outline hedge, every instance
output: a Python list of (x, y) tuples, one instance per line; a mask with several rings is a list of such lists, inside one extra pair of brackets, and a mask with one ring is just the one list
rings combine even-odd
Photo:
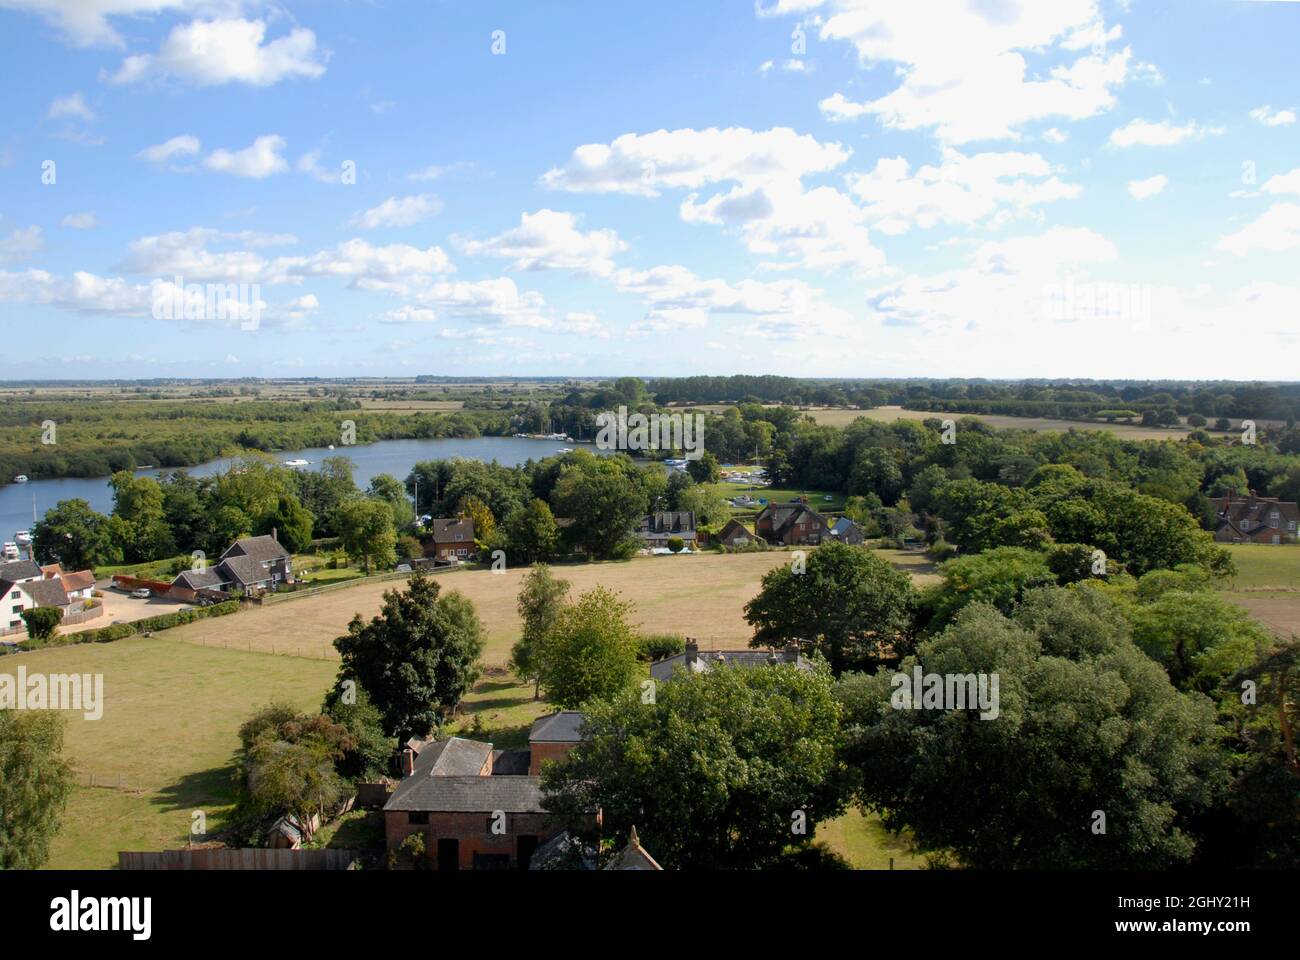
[(71, 635), (69, 641), (79, 643), (112, 642), (138, 633), (157, 631), (191, 623), (204, 618), (232, 614), (239, 610), (241, 603), (237, 600), (230, 600), (212, 606), (174, 612), (123, 624), (116, 624), (106, 627)]

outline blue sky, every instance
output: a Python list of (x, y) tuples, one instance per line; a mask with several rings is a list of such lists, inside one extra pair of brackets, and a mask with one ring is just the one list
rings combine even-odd
[[(0, 0), (0, 344), (0, 378), (773, 373), (807, 376), (1038, 376), (1296, 379), (1300, 292), (1299, 4), (1290, 2), (1103, 0), (718, 0), (706, 3), (264, 2), (245, 0)], [(222, 315), (172, 319), (156, 310), (177, 280), (201, 289), (244, 283), (257, 321)]]

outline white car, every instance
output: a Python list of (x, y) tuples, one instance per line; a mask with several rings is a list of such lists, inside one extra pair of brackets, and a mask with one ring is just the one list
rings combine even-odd
[(137, 588), (131, 592), (130, 597), (138, 599), (149, 599), (153, 596), (151, 590), (147, 588)]

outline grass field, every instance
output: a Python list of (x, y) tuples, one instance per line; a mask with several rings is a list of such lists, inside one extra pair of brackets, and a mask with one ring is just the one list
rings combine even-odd
[[(334, 663), (205, 648), (176, 642), (163, 633), (152, 638), (134, 637), (107, 644), (86, 644), (48, 649), (2, 658), (0, 672), (14, 673), (20, 663), (30, 672), (104, 674), (104, 710), (101, 719), (88, 721), (79, 713), (68, 713), (64, 754), (79, 773), (81, 784), (74, 791), (48, 866), (59, 868), (106, 868), (115, 866), (119, 850), (150, 850), (180, 846), (185, 841), (193, 810), (205, 811), (209, 833), (219, 829), (232, 801), (231, 774), (239, 725), (260, 707), (278, 698), (304, 709), (317, 709), (338, 668)], [(86, 786), (92, 773), (97, 783), (124, 784), (124, 788)]]
[[(757, 499), (765, 499), (771, 502), (789, 502), (800, 496), (808, 496), (809, 506), (816, 510), (828, 510), (839, 511), (843, 509), (846, 497), (842, 492), (814, 489), (721, 482), (705, 485), (709, 492), (730, 500), (745, 493)], [(736, 508), (732, 512), (744, 512), (761, 508), (754, 507), (743, 510)], [(825, 500), (828, 495), (831, 499)]]
[(1269, 545), (1265, 544), (1226, 544), (1238, 569), (1238, 575), (1225, 585), (1229, 597), (1283, 638), (1300, 635), (1300, 544)]
[(917, 411), (888, 406), (869, 410), (831, 409), (814, 409), (805, 411), (820, 424), (838, 427), (846, 426), (860, 416), (887, 423), (902, 419), (920, 421), (931, 418), (959, 420), (967, 416), (984, 422), (997, 429), (1017, 429), (1050, 432), (1065, 432), (1071, 429), (1103, 430), (1124, 439), (1145, 440), (1182, 439), (1189, 432), (1182, 428), (1143, 427), (1139, 424), (1097, 423), (1056, 419), (974, 414), (954, 414), (930, 411)]

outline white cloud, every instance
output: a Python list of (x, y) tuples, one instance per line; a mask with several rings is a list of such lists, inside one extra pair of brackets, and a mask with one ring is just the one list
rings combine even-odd
[(61, 222), (62, 225), (73, 229), (84, 230), (94, 229), (100, 225), (95, 213), (90, 211), (66, 215)]
[(469, 320), (512, 327), (549, 328), (555, 322), (545, 314), (545, 301), (541, 294), (533, 291), (521, 291), (511, 278), (502, 277), (476, 281), (441, 281), (425, 284), (402, 284), (389, 287), (389, 291), (402, 294), (409, 303), (385, 315), (385, 322), (416, 323), (430, 323), (439, 320)]
[(1292, 124), (1296, 122), (1296, 112), (1292, 109), (1280, 108), (1276, 110), (1269, 105), (1265, 105), (1254, 109), (1249, 112), (1250, 118), (1266, 126), (1274, 127)]
[(237, 82), (255, 86), (268, 86), (291, 77), (315, 78), (323, 75), (328, 54), (317, 49), (315, 34), (307, 28), (295, 28), (285, 36), (265, 43), (266, 25), (262, 20), (220, 19), (208, 21), (198, 20), (174, 27), (156, 54), (133, 55), (124, 59), (118, 71), (106, 79), (115, 84), (133, 84), (152, 77), (172, 77), (201, 87)]
[(30, 259), (44, 250), (44, 242), (42, 230), (39, 226), (33, 225), (28, 227), (15, 229), (7, 237), (0, 237), (0, 262), (9, 262)]
[(48, 118), (70, 117), (89, 122), (95, 120), (96, 116), (85, 103), (82, 94), (78, 91), (67, 96), (55, 98), (52, 102), (47, 113)]
[(205, 5), (205, 0), (0, 0), (0, 8), (23, 10), (38, 14), (61, 31), (67, 40), (77, 46), (124, 46), (124, 40), (108, 21), (110, 17), (138, 17), (168, 11), (195, 9)]
[[(820, 102), (823, 113), (834, 121), (875, 115), (885, 127), (906, 130), (931, 129), (942, 141), (957, 144), (978, 140), (1018, 137), (1018, 129), (1030, 121), (1055, 116), (1076, 120), (1098, 115), (1115, 105), (1115, 90), (1130, 77), (1131, 52), (1126, 48), (1109, 53), (1106, 46), (1120, 37), (1120, 29), (1105, 27), (1096, 0), (1055, 0), (1051, 3), (973, 3), (968, 0), (933, 0), (924, 4), (905, 0), (811, 0), (779, 4), (767, 13), (824, 11), (816, 19), (822, 40), (844, 40), (855, 46), (862, 64), (894, 63), (900, 82), (891, 92), (873, 100), (856, 102), (838, 92)], [(1031, 70), (1027, 54), (1037, 61), (1054, 54), (1058, 63), (1043, 70)]]
[(204, 160), (204, 166), (211, 170), (248, 178), (261, 179), (287, 170), (289, 166), (281, 154), (286, 145), (285, 140), (277, 135), (265, 135), (258, 138), (248, 147), (238, 151), (219, 149), (212, 152)]
[(361, 229), (376, 229), (384, 227), (405, 227), (426, 221), (436, 215), (442, 208), (441, 201), (431, 193), (401, 197), (389, 197), (380, 204), (361, 213), (352, 218), (351, 225)]
[(1127, 188), (1130, 194), (1137, 200), (1143, 200), (1162, 193), (1168, 184), (1168, 178), (1164, 175), (1156, 175), (1146, 179), (1128, 181)]
[(1059, 144), (1066, 142), (1068, 139), (1068, 134), (1054, 127), (1044, 131), (1043, 135), (1043, 139), (1050, 143)]
[(1111, 146), (1126, 148), (1136, 146), (1174, 146), (1193, 139), (1201, 139), (1208, 135), (1217, 135), (1224, 131), (1220, 128), (1207, 128), (1192, 121), (1182, 125), (1177, 125), (1167, 121), (1152, 122), (1140, 119), (1134, 119), (1125, 125), (1112, 131), (1108, 141)]
[(445, 252), (438, 245), (422, 249), (406, 244), (394, 244), (377, 247), (362, 239), (353, 239), (340, 244), (332, 250), (321, 251), (308, 257), (279, 257), (272, 266), (273, 270), (293, 276), (331, 276), (353, 280), (357, 285), (383, 289), (388, 285), (422, 277), (452, 273), (455, 269)]
[(0, 302), (41, 304), (83, 312), (105, 312), (138, 316), (149, 315), (152, 307), (152, 293), (150, 285), (144, 284), (133, 285), (120, 278), (105, 278), (79, 270), (70, 278), (61, 277), (42, 270), (28, 270), (20, 273), (0, 272)]
[(520, 271), (556, 269), (600, 276), (608, 276), (614, 269), (613, 256), (625, 250), (626, 246), (612, 230), (600, 229), (583, 232), (578, 227), (578, 218), (572, 213), (543, 209), (533, 213), (522, 213), (519, 225), (485, 241), (461, 239), (458, 245), (469, 255), (487, 255), (512, 259), (511, 269)]
[(1275, 175), (1265, 182), (1261, 188), (1262, 192), (1270, 194), (1293, 194), (1300, 195), (1300, 167), (1285, 174)]
[(1241, 257), (1255, 251), (1280, 252), (1300, 247), (1300, 205), (1289, 203), (1276, 203), (1254, 221), (1235, 233), (1221, 237), (1216, 248)]
[(913, 173), (905, 157), (881, 158), (871, 172), (849, 176), (850, 191), (866, 204), (866, 215), (872, 227), (890, 236), (904, 232), (913, 226), (929, 229), (939, 223), (972, 224), (991, 219), (995, 227), (1014, 215), (1023, 215), (1035, 207), (1058, 200), (1078, 198), (1083, 188), (1061, 181), (1052, 167), (1041, 155), (1013, 152), (966, 155), (947, 147), (940, 165), (924, 165)]
[(139, 152), (136, 156), (155, 163), (163, 163), (176, 158), (196, 155), (201, 147), (200, 141), (197, 137), (190, 135), (181, 135), (172, 138), (163, 143), (148, 147)]
[(837, 143), (822, 144), (812, 137), (781, 126), (764, 132), (735, 127), (725, 128), (662, 130), (647, 134), (624, 134), (609, 144), (589, 143), (576, 148), (564, 167), (551, 169), (541, 179), (550, 188), (582, 193), (621, 193), (657, 196), (662, 188), (698, 189), (706, 185), (730, 181), (747, 183), (781, 177), (802, 177), (831, 170), (846, 162), (851, 151)]

